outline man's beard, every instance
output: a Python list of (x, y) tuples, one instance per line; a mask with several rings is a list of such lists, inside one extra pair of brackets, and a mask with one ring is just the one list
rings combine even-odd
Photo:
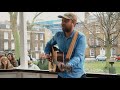
[(63, 29), (64, 32), (70, 32), (72, 30), (68, 29)]
[(62, 30), (65, 32), (71, 32), (72, 28), (72, 26), (70, 26), (62, 25)]
[(70, 32), (71, 31), (70, 27), (69, 29), (67, 29), (63, 27), (62, 30), (65, 32)]

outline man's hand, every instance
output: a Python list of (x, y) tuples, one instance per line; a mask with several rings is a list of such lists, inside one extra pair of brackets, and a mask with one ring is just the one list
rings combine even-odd
[(65, 64), (61, 62), (59, 62), (58, 65), (58, 67), (61, 72), (65, 71), (64, 66), (65, 68)]

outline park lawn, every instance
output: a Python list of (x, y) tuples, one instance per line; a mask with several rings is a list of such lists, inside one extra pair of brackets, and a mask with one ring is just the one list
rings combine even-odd
[[(104, 73), (103, 69), (106, 63), (105, 61), (87, 61), (86, 60), (85, 65), (84, 67), (86, 72), (89, 73)], [(116, 74), (120, 74), (120, 62), (114, 62), (116, 63), (112, 66), (114, 66), (116, 70)]]

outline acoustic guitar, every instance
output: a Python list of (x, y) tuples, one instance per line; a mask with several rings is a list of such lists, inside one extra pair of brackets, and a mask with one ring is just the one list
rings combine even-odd
[[(49, 62), (48, 66), (49, 65), (48, 67), (50, 72), (61, 72), (58, 67), (59, 66), (57, 66), (59, 62), (63, 62), (64, 64), (64, 53), (59, 51), (59, 49), (54, 46), (52, 47), (51, 56), (52, 60), (53, 61)], [(63, 69), (67, 71), (71, 71), (71, 67), (66, 65), (63, 66), (65, 67), (61, 66), (62, 70)]]

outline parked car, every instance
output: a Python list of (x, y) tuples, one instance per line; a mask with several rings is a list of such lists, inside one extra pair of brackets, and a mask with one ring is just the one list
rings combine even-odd
[(107, 57), (103, 55), (98, 55), (96, 58), (97, 61), (105, 61)]
[(120, 55), (117, 55), (115, 58), (117, 61), (120, 60)]

